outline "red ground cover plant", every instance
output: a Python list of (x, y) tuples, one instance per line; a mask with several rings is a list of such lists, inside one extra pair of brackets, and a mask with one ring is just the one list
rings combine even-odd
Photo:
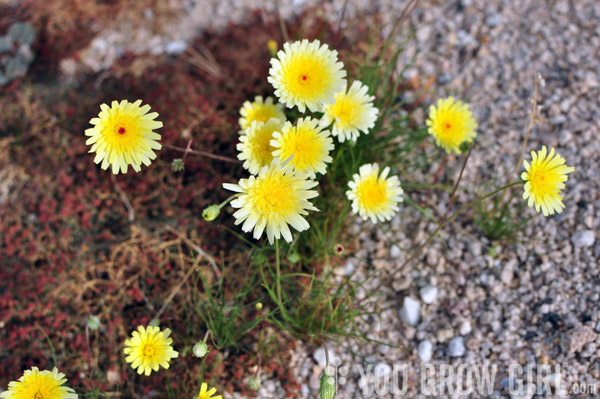
[[(56, 67), (61, 58), (72, 54), (89, 42), (93, 32), (73, 23), (57, 28), (55, 15), (24, 8), (18, 14), (29, 18), (40, 32), (34, 48), (38, 56), (27, 79), (8, 85), (0, 99), (0, 223), (0, 386), (4, 387), (29, 367), (50, 368), (56, 364), (78, 392), (118, 392), (127, 397), (156, 392), (188, 397), (197, 392), (200, 372), (222, 392), (247, 390), (244, 380), (258, 361), (255, 329), (227, 356), (217, 350), (201, 361), (192, 357), (190, 348), (205, 330), (190, 315), (194, 290), (203, 289), (197, 282), (188, 281), (161, 316), (161, 322), (173, 329), (174, 345), (181, 355), (168, 370), (153, 374), (152, 378), (138, 376), (124, 361), (122, 342), (138, 324), (147, 324), (193, 263), (193, 244), (219, 257), (233, 269), (247, 267), (247, 260), (229, 244), (233, 239), (224, 228), (202, 221), (202, 208), (224, 199), (221, 184), (243, 174), (242, 165), (191, 155), (185, 158), (185, 171), (173, 173), (169, 163), (183, 153), (164, 147), (150, 168), (113, 178), (92, 162), (83, 134), (90, 118), (98, 114), (99, 104), (116, 99), (141, 99), (160, 114), (162, 143), (184, 148), (192, 138), (194, 148), (235, 158), (239, 109), (244, 100), (273, 92), (266, 80), (270, 57), (267, 45), (269, 39), (281, 40), (278, 22), (272, 15), (253, 14), (244, 25), (232, 25), (223, 33), (206, 33), (191, 47), (206, 46), (218, 62), (218, 73), (211, 73), (181, 59), (146, 57), (143, 72), (131, 73), (140, 57), (125, 56), (98, 85), (98, 76), (83, 77), (78, 87), (63, 86), (44, 66)], [(262, 359), (262, 372), (280, 378), (291, 397), (300, 391), (283, 355), (295, 344), (284, 336), (270, 339), (277, 356)], [(345, 45), (326, 22), (306, 15), (291, 27), (291, 35), (327, 40), (339, 49)], [(92, 18), (84, 3), (75, 0), (65, 12), (83, 12), (83, 17)], [(97, 331), (86, 331), (87, 318), (93, 315), (100, 316), (101, 326)], [(135, 209), (135, 220), (130, 223), (121, 190)], [(230, 275), (224, 289), (237, 286), (236, 273)], [(93, 2), (105, 12), (114, 6)], [(214, 272), (206, 266), (201, 272), (210, 277)], [(263, 322), (257, 330), (269, 331)]]

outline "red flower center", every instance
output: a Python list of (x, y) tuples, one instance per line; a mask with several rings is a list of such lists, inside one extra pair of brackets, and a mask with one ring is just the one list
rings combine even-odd
[(122, 126), (119, 126), (117, 130), (118, 134), (122, 135), (126, 133), (126, 128)]

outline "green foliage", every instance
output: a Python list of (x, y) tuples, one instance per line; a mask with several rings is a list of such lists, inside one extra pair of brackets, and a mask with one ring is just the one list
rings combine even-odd
[(492, 197), (490, 202), (481, 202), (478, 204), (474, 220), (475, 224), (484, 232), (486, 236), (492, 240), (498, 241), (513, 242), (531, 219), (536, 216), (524, 218), (522, 216), (526, 207), (526, 202), (517, 200), (521, 198), (518, 191), (508, 189), (511, 195), (505, 199), (504, 192)]

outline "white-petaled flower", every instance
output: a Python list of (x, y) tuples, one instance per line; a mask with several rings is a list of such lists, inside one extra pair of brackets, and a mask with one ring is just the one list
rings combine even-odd
[(232, 207), (238, 209), (234, 214), (236, 225), (243, 223), (242, 229), (245, 233), (253, 230), (253, 237), (258, 240), (265, 230), (269, 241), (271, 244), (282, 236), (288, 242), (292, 242), (292, 235), (288, 224), (300, 231), (307, 230), (310, 226), (303, 216), (308, 214), (308, 210), (318, 211), (309, 200), (317, 196), (317, 192), (311, 189), (315, 187), (317, 183), (293, 172), (291, 165), (287, 164), (281, 164), (278, 158), (275, 158), (270, 166), (263, 167), (257, 176), (251, 176), (247, 179), (241, 179), (238, 184), (224, 183), (223, 188), (241, 194), (230, 203)]
[(284, 121), (286, 119), (282, 104), (274, 104), (272, 97), (267, 97), (263, 100), (263, 96), (256, 96), (253, 102), (245, 101), (240, 111), (240, 115), (239, 124), (241, 128), (240, 134), (244, 134), (247, 128), (251, 126), (254, 121), (264, 122), (265, 123), (272, 118), (280, 119)]
[(335, 102), (324, 106), (324, 114), (321, 120), (321, 125), (327, 127), (333, 122), (332, 135), (337, 137), (340, 142), (347, 140), (351, 140), (356, 141), (361, 131), (367, 135), (370, 129), (374, 127), (377, 119), (378, 109), (372, 104), (376, 97), (368, 95), (368, 87), (358, 81), (354, 81), (347, 92), (345, 85), (343, 90), (335, 94)]
[(291, 158), (290, 163), (298, 173), (305, 174), (312, 178), (316, 178), (316, 173), (325, 174), (327, 165), (325, 165), (333, 160), (329, 154), (334, 148), (334, 144), (329, 132), (320, 127), (317, 119), (306, 117), (298, 120), (295, 127), (290, 122), (286, 122), (281, 132), (275, 132), (270, 145), (275, 148), (272, 155), (283, 160)]
[(352, 202), (352, 209), (354, 213), (358, 214), (366, 221), (369, 217), (374, 224), (378, 220), (383, 221), (390, 220), (398, 210), (397, 204), (403, 201), (402, 195), (403, 191), (396, 176), (387, 177), (390, 171), (389, 167), (385, 167), (380, 176), (378, 164), (365, 164), (360, 167), (359, 173), (353, 175), (353, 180), (348, 183), (350, 190), (347, 191), (346, 195)]
[(289, 109), (296, 105), (301, 113), (307, 108), (313, 112), (321, 111), (324, 103), (328, 103), (333, 101), (335, 93), (339, 92), (344, 86), (346, 73), (343, 69), (343, 64), (338, 61), (337, 51), (329, 49), (327, 45), (315, 40), (310, 43), (307, 39), (290, 43), (285, 43), (282, 50), (277, 53), (278, 58), (271, 59), (271, 66), (268, 79), (275, 89), (275, 94)]
[(246, 129), (246, 133), (240, 136), (240, 141), (236, 147), (239, 152), (238, 159), (244, 162), (242, 166), (252, 174), (257, 174), (262, 167), (270, 165), (274, 157), (273, 152), (276, 149), (272, 146), (271, 141), (274, 137), (274, 133), (282, 130), (283, 126), (283, 121), (277, 118), (272, 118), (265, 123), (260, 121), (254, 121), (248, 129)]

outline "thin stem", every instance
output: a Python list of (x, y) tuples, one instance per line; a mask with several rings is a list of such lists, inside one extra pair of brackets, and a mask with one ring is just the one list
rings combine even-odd
[[(208, 338), (210, 334), (211, 335), (212, 335), (212, 331), (209, 329), (208, 329), (205, 334), (203, 340), (203, 341), (205, 344)], [(214, 338), (213, 339), (214, 341)]]
[(449, 201), (444, 215), (444, 219), (446, 218), (449, 212), (451, 206), (454, 201), (456, 192), (463, 175), (466, 165), (472, 151), (474, 144), (471, 144), (469, 150), (464, 159), (464, 161), (457, 180), (455, 184)]
[(53, 366), (56, 367), (57, 365), (57, 361), (54, 347), (49, 337), (43, 328), (37, 323), (35, 323), (35, 327), (39, 329), (44, 336), (50, 348), (53, 361)]
[(289, 42), (289, 36), (288, 36), (286, 24), (281, 13), (279, 0), (275, 0), (276, 11), (279, 19), (280, 26), (282, 33), (284, 41), (285, 42)]
[[(519, 160), (515, 166), (514, 172), (510, 174), (509, 184), (514, 181), (514, 177), (518, 172), (520, 168), (523, 161), (529, 137), (537, 119), (537, 107), (538, 99), (539, 77), (536, 69), (534, 67), (534, 90), (531, 98), (530, 99), (531, 106), (530, 107), (530, 115), (523, 143)], [(504, 190), (499, 199), (500, 204), (505, 195), (507, 190)]]
[(224, 156), (212, 154), (213, 153), (197, 150), (193, 150), (167, 144), (163, 144), (162, 143), (163, 147), (187, 153), (204, 156), (209, 158), (226, 162), (238, 164), (241, 163), (239, 160), (232, 158)]
[(280, 306), (282, 306), (281, 288), (280, 279), (280, 258), (279, 243), (279, 239), (275, 239), (276, 259), (276, 290), (278, 302), (280, 303)]
[(159, 321), (161, 316), (171, 302), (174, 298), (177, 293), (181, 290), (184, 285), (198, 265), (201, 259), (202, 259), (202, 255), (198, 255), (193, 265), (186, 273), (182, 279), (172, 291), (169, 296), (164, 302), (162, 306), (153, 319)]
[[(405, 260), (401, 266), (395, 269), (393, 273), (388, 275), (388, 277), (375, 287), (371, 292), (376, 292), (389, 283), (395, 276), (399, 272), (416, 258), (422, 251), (448, 223), (454, 219), (463, 212), (473, 206), (483, 201), (512, 186), (524, 184), (521, 180), (517, 182), (513, 182), (496, 189), (491, 192), (468, 203), (440, 222), (438, 226), (433, 233), (430, 234), (426, 241), (422, 244), (413, 252), (409, 258)], [(370, 297), (370, 294), (358, 302), (359, 305), (366, 299)], [(372, 274), (377, 272), (376, 270)]]
[(117, 182), (114, 174), (110, 173), (111, 180), (115, 188), (126, 208), (128, 212), (128, 218), (129, 222), (133, 222), (135, 216), (134, 209), (126, 194), (125, 193), (121, 188)]

